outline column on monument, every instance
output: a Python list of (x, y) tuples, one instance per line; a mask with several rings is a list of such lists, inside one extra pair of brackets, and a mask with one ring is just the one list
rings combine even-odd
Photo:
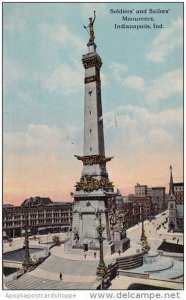
[[(105, 154), (104, 147), (103, 124), (102, 110), (101, 99), (101, 92), (100, 85), (99, 81), (99, 77), (95, 70), (97, 68), (94, 66), (85, 70), (86, 75), (85, 79), (85, 89), (84, 122), (84, 156), (94, 155)], [(86, 77), (90, 78), (91, 76), (93, 81), (89, 82), (86, 82)]]
[[(99, 156), (105, 156), (104, 142), (103, 125), (102, 107), (101, 98), (101, 89), (100, 70), (102, 63), (101, 59), (96, 52), (92, 52), (85, 55), (84, 54), (82, 59), (85, 70), (85, 77), (84, 81), (85, 85), (84, 108), (84, 157)], [(106, 176), (107, 178), (108, 174), (104, 165), (97, 163), (89, 165), (88, 164), (84, 165), (83, 171), (82, 175)]]

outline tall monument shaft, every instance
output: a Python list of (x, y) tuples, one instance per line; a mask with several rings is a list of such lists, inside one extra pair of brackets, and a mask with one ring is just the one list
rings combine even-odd
[(101, 98), (101, 89), (100, 70), (102, 63), (101, 59), (96, 52), (96, 47), (94, 44), (88, 46), (88, 52), (85, 56), (84, 54), (82, 59), (85, 70), (85, 76), (84, 80), (85, 88), (84, 111), (84, 156), (90, 155), (94, 155), (105, 154), (104, 144), (103, 125), (102, 107)]

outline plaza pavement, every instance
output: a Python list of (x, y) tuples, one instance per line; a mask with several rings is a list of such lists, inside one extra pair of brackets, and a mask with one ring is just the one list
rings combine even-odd
[[(53, 282), (59, 281), (59, 273), (62, 272), (63, 276), (63, 285), (66, 283), (78, 283), (83, 285), (88, 284), (92, 284), (96, 282), (96, 271), (99, 261), (99, 254), (97, 251), (97, 257), (94, 258), (92, 251), (88, 252), (85, 258), (83, 249), (76, 253), (65, 251), (64, 243), (62, 245), (54, 247), (50, 250), (51, 254), (45, 261), (34, 270), (28, 273), (27, 274), (39, 280), (47, 280)], [(167, 222), (166, 224), (166, 228), (161, 228), (161, 230), (156, 230), (156, 227), (164, 221), (168, 212), (166, 214), (157, 216), (155, 220), (144, 222), (145, 233), (152, 250), (156, 250), (164, 239), (176, 243), (179, 237), (179, 244), (183, 244), (183, 234), (178, 233), (167, 233)], [(127, 235), (130, 239), (131, 243), (131, 247), (121, 254), (121, 257), (136, 254), (138, 249), (141, 250), (140, 239), (142, 227), (140, 222), (139, 224), (127, 230)], [(117, 277), (112, 283), (112, 288), (127, 289), (129, 281), (133, 283), (137, 281), (130, 281), (128, 277), (122, 276), (119, 280), (119, 282)], [(31, 240), (29, 245), (46, 245), (45, 243), (52, 241), (52, 235), (40, 236), (40, 244), (39, 244), (39, 240)], [(14, 239), (11, 247), (6, 245), (4, 249), (5, 252), (7, 247), (12, 250), (23, 245), (24, 238)], [(105, 255), (104, 258), (106, 265), (113, 261), (120, 256), (117, 252), (109, 256)], [(147, 283), (146, 279), (144, 280), (138, 278), (137, 282)], [(66, 237), (63, 233), (60, 238), (64, 240)], [(174, 241), (172, 237), (176, 237)]]

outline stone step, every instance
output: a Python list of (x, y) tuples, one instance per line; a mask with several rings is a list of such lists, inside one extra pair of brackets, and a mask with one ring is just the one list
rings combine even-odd
[(17, 280), (11, 281), (5, 286), (9, 289), (28, 290), (47, 290), (74, 289), (92, 289), (92, 287), (94, 283), (93, 282), (89, 283), (83, 282), (82, 283), (78, 282), (70, 282), (58, 281), (46, 279), (42, 279), (29, 274), (25, 274)]
[(139, 267), (139, 266), (143, 265), (143, 256), (142, 254), (140, 255), (128, 257), (124, 257), (117, 259), (117, 261), (119, 269), (125, 270)]

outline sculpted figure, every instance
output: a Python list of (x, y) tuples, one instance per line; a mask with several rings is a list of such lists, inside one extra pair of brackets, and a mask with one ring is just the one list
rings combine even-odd
[(74, 226), (73, 232), (74, 236), (74, 240), (80, 241), (79, 240), (79, 233), (77, 228), (75, 227)]
[(90, 22), (89, 22), (88, 26), (84, 26), (84, 27), (88, 32), (90, 36), (89, 41), (90, 42), (92, 42), (93, 44), (95, 36), (94, 35), (94, 24), (96, 17), (95, 10), (94, 12), (94, 20), (91, 16), (89, 19)]

